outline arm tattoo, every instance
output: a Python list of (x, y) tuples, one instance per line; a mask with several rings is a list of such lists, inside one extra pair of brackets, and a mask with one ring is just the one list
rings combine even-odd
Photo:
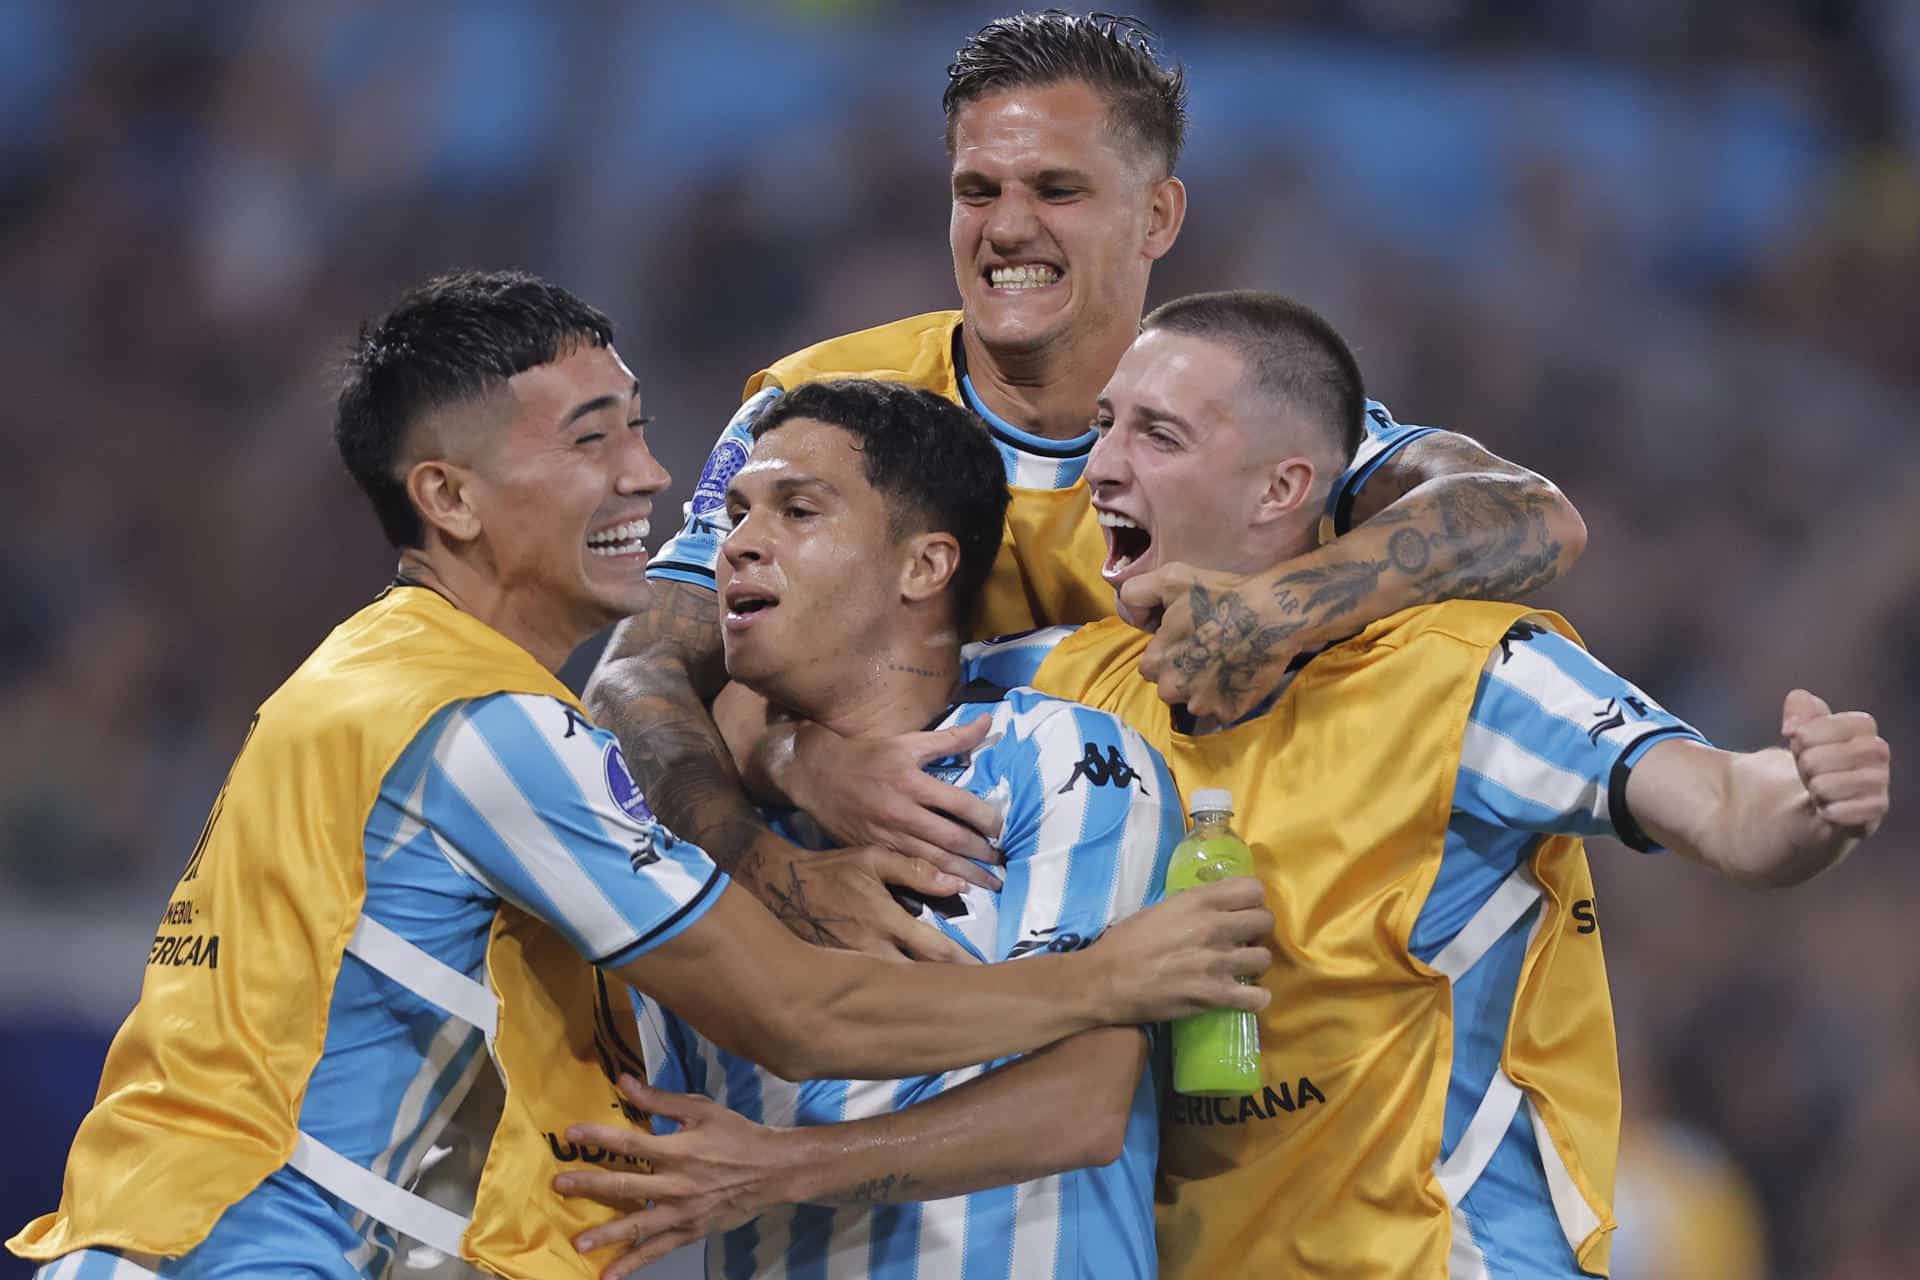
[(918, 1189), (920, 1182), (909, 1173), (899, 1172), (863, 1180), (844, 1190), (828, 1197), (830, 1202), (849, 1204), (868, 1204), (889, 1203), (899, 1200), (911, 1200), (917, 1197), (907, 1194)]
[(820, 946), (845, 949), (846, 944), (834, 930), (833, 925), (848, 923), (847, 918), (824, 915), (808, 902), (806, 883), (797, 864), (788, 863), (788, 878), (784, 884), (771, 880), (764, 880), (759, 895), (776, 917), (801, 939)]
[(680, 583), (654, 582), (642, 609), (620, 625), (589, 686), (585, 700), (596, 721), (616, 735), (631, 771), (648, 803), (669, 828), (697, 843), (727, 872), (752, 885), (760, 869), (753, 841), (765, 829), (745, 791), (706, 705), (726, 682), (720, 651), (717, 603), (712, 592)]
[(1233, 589), (1215, 593), (1196, 583), (1190, 590), (1189, 603), (1194, 623), (1191, 638), (1171, 651), (1168, 657), (1177, 669), (1190, 676), (1201, 676), (1211, 671), (1220, 693), (1229, 694), (1244, 691), (1269, 661), (1272, 650), (1305, 626), (1304, 620), (1262, 627), (1256, 614)]

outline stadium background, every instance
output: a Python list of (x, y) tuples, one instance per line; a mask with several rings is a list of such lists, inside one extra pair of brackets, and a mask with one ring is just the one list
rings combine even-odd
[[(787, 0), (785, 4), (264, 4), (0, 0), (0, 369), (8, 459), (0, 480), (0, 1038), (0, 1221), (8, 1231), (54, 1202), (64, 1146), (91, 1093), (105, 1040), (132, 1000), (153, 924), (255, 703), (385, 576), (391, 559), (329, 450), (329, 368), (355, 322), (431, 271), (458, 265), (521, 265), (556, 277), (615, 315), (682, 501), (746, 374), (807, 341), (951, 303), (939, 94), (951, 48), (997, 6)], [(1153, 295), (1253, 284), (1292, 292), (1328, 313), (1357, 345), (1372, 389), (1405, 420), (1454, 426), (1557, 479), (1587, 516), (1591, 546), (1573, 578), (1548, 594), (1606, 659), (1727, 746), (1769, 742), (1790, 685), (1875, 711), (1911, 779), (1920, 717), (1920, 438), (1920, 5), (1906, 0), (1198, 0), (1141, 6), (1194, 77), (1189, 224)], [(1592, 850), (1622, 1041), (1630, 1131), (1616, 1277), (1748, 1275), (1849, 1280), (1915, 1275), (1920, 1133), (1920, 794), (1896, 784), (1895, 812), (1878, 842), (1830, 879), (1791, 895), (1751, 895), (1603, 841)], [(1770, 1268), (1719, 1272), (1681, 1248), (1737, 1253), (1744, 1194), (1765, 1219)]]

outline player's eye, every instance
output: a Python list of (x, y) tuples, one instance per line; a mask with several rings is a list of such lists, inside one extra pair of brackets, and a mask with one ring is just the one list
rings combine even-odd
[(599, 441), (605, 438), (605, 433), (601, 432), (589, 432), (576, 437), (575, 441), (576, 445), (584, 445)]
[(1090, 426), (1095, 431), (1103, 434), (1112, 428), (1114, 420), (1110, 413), (1096, 413), (1091, 421)]
[(789, 504), (784, 511), (789, 519), (802, 519), (819, 514), (809, 507), (798, 504)]
[(632, 419), (627, 423), (628, 427), (638, 430), (642, 430), (655, 421), (654, 416), (643, 416)]

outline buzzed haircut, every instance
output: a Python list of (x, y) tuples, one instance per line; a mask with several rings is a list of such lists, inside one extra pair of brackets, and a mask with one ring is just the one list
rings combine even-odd
[(943, 97), (948, 153), (954, 153), (957, 116), (962, 107), (989, 94), (1017, 88), (1038, 88), (1071, 81), (1085, 82), (1105, 99), (1112, 127), (1127, 141), (1152, 155), (1160, 163), (1160, 178), (1173, 175), (1183, 147), (1187, 123), (1187, 91), (1184, 68), (1161, 64), (1155, 33), (1140, 19), (1101, 12), (1076, 15), (1055, 8), (1038, 13), (1025, 12), (991, 21), (964, 41), (948, 70), (949, 82)]
[(750, 429), (756, 441), (793, 419), (812, 419), (838, 427), (853, 436), (867, 482), (880, 494), (888, 510), (890, 533), (895, 539), (921, 532), (950, 532), (959, 544), (960, 560), (949, 586), (957, 626), (966, 631), (978, 614), (986, 582), (999, 551), (1009, 496), (1004, 463), (983, 421), (970, 410), (923, 389), (874, 380), (849, 379), (804, 384), (780, 397)]
[(466, 272), (440, 275), (408, 291), (386, 315), (361, 326), (347, 360), (336, 408), (334, 439), (346, 468), (368, 499), (389, 542), (396, 548), (421, 547), (425, 535), (420, 517), (408, 497), (399, 464), (414, 426), (431, 411), (498, 392), (514, 375), (561, 358), (582, 346), (607, 347), (614, 332), (608, 317), (565, 290), (526, 272)]
[(1166, 303), (1149, 314), (1142, 322), (1142, 332), (1163, 331), (1214, 341), (1235, 351), (1243, 359), (1247, 391), (1260, 400), (1293, 406), (1324, 433), (1342, 468), (1350, 463), (1363, 437), (1366, 394), (1358, 363), (1347, 344), (1330, 323), (1306, 305), (1276, 293), (1255, 289), (1194, 294)]

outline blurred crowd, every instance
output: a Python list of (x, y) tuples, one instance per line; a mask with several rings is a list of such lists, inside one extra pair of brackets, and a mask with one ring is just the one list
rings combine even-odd
[[(1920, 1201), (1920, 982), (1911, 919), (1920, 912), (1919, 667), (1908, 656), (1920, 603), (1920, 7), (1895, 0), (1598, 0), (1552, 5), (1431, 0), (1198, 0), (1143, 8), (1193, 76), (1192, 210), (1180, 245), (1156, 273), (1155, 301), (1204, 287), (1278, 287), (1325, 311), (1356, 345), (1372, 389), (1401, 419), (1456, 427), (1559, 481), (1589, 521), (1590, 547), (1573, 577), (1547, 593), (1600, 655), (1725, 746), (1766, 744), (1791, 686), (1876, 713), (1897, 757), (1890, 825), (1850, 866), (1793, 895), (1750, 895), (1602, 841), (1594, 849), (1634, 1137), (1621, 1200), (1657, 1222), (1689, 1175), (1719, 1188), (1725, 1208), (1662, 1230), (1752, 1219), (1775, 1276), (1867, 1280), (1914, 1274), (1906, 1218)], [(0, 1037), (11, 1060), (80, 1026), (108, 1030), (131, 1001), (144, 942), (254, 707), (327, 629), (382, 585), (392, 560), (330, 452), (331, 374), (357, 321), (432, 270), (520, 265), (555, 277), (616, 317), (681, 502), (748, 375), (793, 347), (952, 301), (939, 97), (950, 49), (994, 8), (820, 0), (693, 7), (491, 0), (455, 5), (0, 2), (0, 374), (11, 463), (0, 471), (0, 720)], [(1626, 1230), (1617, 1277), (1712, 1276)], [(89, 1083), (100, 1045), (80, 1035), (75, 1070)], [(13, 1167), (46, 1196), (58, 1167)]]

